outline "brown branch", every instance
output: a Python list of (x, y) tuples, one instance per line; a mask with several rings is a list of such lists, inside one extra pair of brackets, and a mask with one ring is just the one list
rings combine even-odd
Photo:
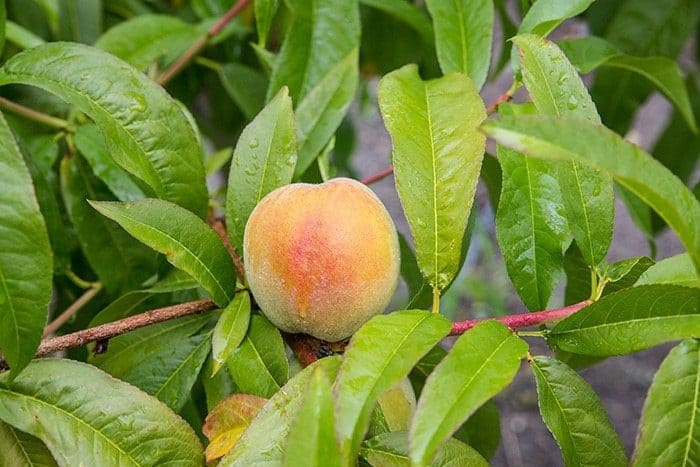
[(45, 356), (60, 351), (98, 341), (105, 341), (111, 338), (142, 327), (190, 315), (202, 313), (218, 308), (209, 298), (195, 301), (170, 306), (149, 311), (95, 327), (48, 339), (43, 340), (36, 354), (37, 357)]
[(156, 82), (161, 85), (164, 85), (183, 70), (193, 59), (197, 55), (206, 47), (211, 39), (222, 31), (248, 4), (251, 0), (238, 0), (217, 22), (213, 24), (207, 32), (193, 43), (186, 51), (161, 74), (156, 78)]
[(359, 181), (366, 185), (374, 183), (387, 177), (393, 173), (393, 166), (390, 166), (376, 173), (364, 178)]
[(11, 101), (0, 96), (0, 107), (16, 114), (51, 127), (64, 130), (70, 128), (70, 123), (66, 120), (43, 113)]
[(45, 338), (56, 331), (96, 295), (102, 290), (102, 284), (96, 283), (74, 302), (62, 313), (50, 323), (45, 328), (43, 336)]
[[(573, 314), (591, 303), (590, 299), (562, 308), (536, 312), (531, 312), (505, 316), (494, 319), (498, 321), (513, 329), (517, 329), (555, 322), (563, 319)], [(493, 317), (488, 319), (475, 319), (458, 322), (453, 323), (450, 335), (459, 335), (464, 333), (472, 328), (477, 324), (484, 321), (493, 319)]]
[(243, 262), (233, 247), (227, 234), (226, 226), (221, 218), (210, 218), (209, 223), (211, 227), (224, 244), (231, 257), (240, 280), (245, 285), (247, 284), (245, 276), (245, 270)]

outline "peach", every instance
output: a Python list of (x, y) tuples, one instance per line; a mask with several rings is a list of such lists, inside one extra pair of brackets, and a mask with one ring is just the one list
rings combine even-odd
[(399, 274), (400, 256), (397, 234), (392, 220), (382, 203), (371, 190), (357, 181), (345, 178), (337, 178), (318, 185), (300, 183), (284, 186), (265, 196), (252, 212), (244, 232), (244, 263), (248, 284), (263, 313), (279, 328), (290, 333), (305, 333), (326, 341), (335, 342), (349, 337), (370, 318), (384, 311), (395, 290)]

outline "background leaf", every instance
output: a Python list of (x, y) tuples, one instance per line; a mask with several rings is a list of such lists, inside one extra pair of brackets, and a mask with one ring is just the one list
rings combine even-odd
[(700, 272), (700, 203), (678, 178), (649, 155), (636, 146), (627, 142), (611, 131), (584, 121), (543, 117), (526, 117), (516, 119), (505, 118), (497, 122), (488, 122), (481, 126), (488, 135), (500, 143), (536, 157), (579, 161), (609, 173), (615, 180), (641, 198), (660, 215), (677, 234), (693, 259), (696, 269)]
[(147, 199), (128, 203), (110, 202), (91, 202), (92, 206), (103, 215), (115, 221), (134, 237), (155, 250), (166, 255), (169, 262), (190, 275), (201, 284), (219, 306), (225, 306), (233, 297), (236, 284), (235, 270), (230, 256), (216, 234), (200, 219), (190, 212), (176, 205), (163, 200), (153, 199)]
[(623, 355), (654, 346), (664, 342), (696, 336), (700, 331), (700, 296), (698, 289), (674, 285), (646, 285), (623, 290), (606, 296), (558, 323), (547, 336), (548, 342), (557, 347), (574, 353), (597, 356)]
[(247, 119), (252, 119), (258, 114), (265, 104), (265, 96), (268, 83), (267, 77), (255, 69), (239, 63), (227, 63), (222, 66), (219, 75), (221, 83), (229, 95), (243, 113)]
[(518, 34), (527, 33), (532, 33), (541, 36), (546, 36), (565, 20), (573, 17), (585, 11), (591, 4), (595, 0), (574, 0), (566, 2), (560, 2), (557, 0), (539, 0), (532, 5), (523, 18), (522, 22), (518, 30)]
[(255, 0), (254, 2), (256, 26), (258, 37), (258, 44), (264, 47), (267, 41), (272, 22), (277, 11), (278, 5), (278, 0)]
[(0, 114), (0, 184), (3, 188), (0, 192), (0, 247), (0, 300), (3, 310), (0, 314), (0, 349), (4, 358), (11, 367), (12, 375), (16, 376), (32, 359), (41, 339), (47, 320), (49, 303), (52, 293), (52, 257), (47, 230), (37, 201), (29, 172), (14, 138), (4, 118)]
[[(40, 87), (75, 105), (91, 117), (102, 131), (113, 158), (123, 168), (146, 182), (158, 196), (187, 208), (201, 217), (205, 216), (207, 205), (207, 194), (197, 138), (180, 106), (159, 86), (133, 68), (109, 54), (94, 48), (71, 43), (49, 43), (22, 52), (9, 59), (0, 71), (0, 84), (19, 83)], [(90, 75), (89, 81), (81, 78)]]
[(694, 338), (682, 342), (671, 350), (654, 377), (644, 406), (632, 466), (655, 465), (690, 465), (700, 462), (700, 450), (697, 443), (700, 438), (700, 420), (696, 417), (700, 408), (698, 396), (698, 388), (700, 384), (700, 344)]
[(486, 321), (460, 336), (448, 354), (434, 370), (428, 378), (421, 394), (409, 433), (409, 450), (412, 463), (416, 465), (425, 465), (431, 462), (438, 450), (476, 410), (480, 406), (510, 383), (519, 368), (521, 359), (525, 356), (528, 347), (526, 343), (515, 336), (511, 330), (496, 321)]
[(62, 0), (58, 5), (58, 36), (60, 40), (78, 42), (86, 44), (93, 44), (101, 32), (102, 24), (102, 0)]
[(203, 432), (210, 442), (205, 451), (207, 463), (211, 462), (227, 454), (268, 400), (256, 396), (245, 394), (233, 394), (224, 400), (210, 411), (203, 427)]
[(423, 41), (427, 44), (432, 44), (434, 40), (433, 33), (433, 26), (429, 18), (424, 11), (409, 2), (402, 0), (360, 0), (361, 4), (380, 10), (408, 25), (418, 33)]
[(460, 72), (470, 77), (478, 90), (482, 87), (486, 79), (490, 63), (494, 16), (494, 9), (493, 0), (480, 0), (476, 1), (458, 0), (445, 1), (441, 0), (428, 0), (426, 3), (432, 17), (435, 28), (435, 43), (439, 62), (443, 73)]
[(585, 381), (573, 370), (563, 363), (549, 357), (537, 356), (530, 361), (530, 366), (537, 385), (540, 412), (545, 423), (554, 436), (561, 449), (565, 465), (569, 466), (592, 465), (625, 466), (627, 461), (622, 444), (610, 423), (604, 408), (596, 394)]
[(285, 86), (243, 131), (234, 150), (229, 175), (226, 208), (227, 231), (232, 244), (242, 256), (244, 230), (248, 218), (259, 201), (266, 195), (276, 189), (291, 182), (297, 157), (296, 146), (295, 124), (291, 101)]
[(306, 96), (333, 67), (359, 45), (360, 25), (357, 0), (349, 0), (339, 3), (332, 0), (290, 0), (287, 4), (292, 13), (292, 20), (278, 55), (271, 77), (267, 95), (269, 99), (277, 93), (282, 86), (287, 85), (293, 102), (297, 104)]
[(350, 459), (358, 452), (360, 444), (369, 424), (371, 412), (379, 395), (390, 388), (407, 375), (414, 365), (449, 332), (450, 326), (448, 321), (439, 315), (423, 311), (402, 311), (374, 317), (359, 329), (353, 336), (345, 352), (334, 387), (336, 424), (336, 432), (341, 444), (341, 450), (345, 459)]
[(287, 381), (289, 377), (289, 369), (285, 351), (285, 346), (279, 331), (262, 315), (253, 315), (250, 319), (250, 324), (247, 335), (241, 344), (233, 352), (228, 359), (227, 364), (229, 373), (241, 392), (268, 398), (273, 396)]
[(0, 422), (0, 463), (6, 467), (52, 467), (57, 466), (56, 462), (51, 454), (43, 443), (38, 439), (21, 431), (14, 428), (6, 423)]
[(700, 287), (700, 278), (697, 274), (690, 257), (687, 253), (673, 256), (660, 261), (647, 269), (640, 275), (635, 285), (656, 284), (674, 284), (692, 287)]
[(392, 139), (392, 157), (396, 187), (413, 235), (419, 267), (434, 288), (442, 289), (448, 285), (456, 274), (461, 251), (461, 244), (474, 196), (484, 150), (485, 141), (475, 129), (486, 116), (482, 102), (470, 80), (463, 75), (455, 73), (439, 79), (425, 82), (419, 78), (416, 65), (409, 65), (385, 76), (379, 84), (378, 97), (382, 116)]
[[(5, 382), (0, 388), (0, 419), (28, 433), (38, 437), (46, 444), (61, 465), (78, 465), (82, 462), (94, 465), (155, 465), (161, 463), (176, 465), (199, 465), (203, 463), (202, 447), (192, 429), (162, 403), (126, 383), (119, 381), (90, 365), (69, 360), (41, 359), (31, 363), (23, 373), (12, 382)], [(33, 416), (27, 416), (28, 410)]]

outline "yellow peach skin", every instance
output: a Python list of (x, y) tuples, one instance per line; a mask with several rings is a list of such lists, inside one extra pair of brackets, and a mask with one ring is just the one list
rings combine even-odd
[(332, 342), (347, 338), (371, 317), (384, 311), (396, 287), (401, 262), (397, 234), (392, 220), (382, 203), (370, 189), (355, 180), (338, 178), (318, 185), (298, 183), (282, 187), (265, 196), (251, 214), (244, 231), (244, 263), (248, 284), (263, 313), (279, 328), (290, 333), (303, 333)]

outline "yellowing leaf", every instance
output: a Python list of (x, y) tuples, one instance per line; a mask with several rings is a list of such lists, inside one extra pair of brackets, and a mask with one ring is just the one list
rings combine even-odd
[(233, 447), (250, 423), (268, 400), (257, 396), (245, 394), (234, 394), (225, 399), (214, 408), (208, 415), (202, 428), (203, 432), (210, 442), (205, 451), (207, 464), (224, 456)]

